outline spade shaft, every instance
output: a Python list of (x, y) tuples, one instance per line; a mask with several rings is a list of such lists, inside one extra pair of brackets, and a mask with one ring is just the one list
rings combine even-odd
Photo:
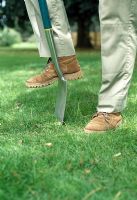
[(58, 83), (58, 90), (56, 103), (55, 110), (55, 114), (58, 120), (62, 123), (63, 123), (64, 119), (65, 108), (66, 106), (67, 88), (67, 82), (64, 77), (59, 65), (56, 49), (55, 43), (54, 40), (53, 31), (49, 15), (48, 6), (46, 0), (38, 0), (41, 14), (44, 27), (45, 31), (45, 35), (47, 40), (51, 55), (52, 61), (54, 63), (55, 69), (57, 73), (59, 78)]

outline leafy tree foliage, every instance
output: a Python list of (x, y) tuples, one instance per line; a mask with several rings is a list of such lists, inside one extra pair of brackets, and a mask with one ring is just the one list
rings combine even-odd
[(2, 16), (6, 16), (6, 21), (4, 22), (7, 26), (12, 27), (19, 27), (24, 28), (24, 25), (27, 20), (28, 22), (28, 18), (24, 3), (24, 0), (18, 0), (20, 1), (14, 0), (0, 0), (0, 5), (1, 15), (1, 19), (2, 17)]
[[(92, 20), (93, 17), (98, 15), (98, 0), (64, 0), (68, 15), (71, 23), (77, 22), (78, 28), (78, 47), (87, 47), (91, 46), (89, 39), (89, 35), (90, 27)], [(17, 29), (18, 30), (24, 30), (29, 27), (26, 27), (27, 22), (29, 21), (24, 2), (24, 0), (0, 0), (0, 23), (2, 27), (2, 25), (4, 20), (2, 19), (6, 19), (6, 25), (13, 28), (13, 27)]]
[(90, 26), (92, 22), (92, 18), (95, 16), (99, 17), (98, 16), (98, 2), (99, 0), (64, 0), (66, 5), (67, 11), (70, 21), (71, 22), (77, 22), (78, 26), (78, 47), (89, 47), (91, 46), (89, 38)]

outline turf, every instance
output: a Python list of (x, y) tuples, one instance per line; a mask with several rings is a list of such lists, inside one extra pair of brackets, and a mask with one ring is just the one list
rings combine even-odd
[(97, 97), (101, 82), (101, 64), (99, 52), (79, 52), (78, 56), (84, 72), (84, 79), (68, 83), (68, 96), (65, 120), (66, 125), (60, 126), (53, 115), (55, 103), (57, 84), (44, 89), (27, 89), (24, 84), (25, 80), (41, 71), (45, 64), (45, 59), (40, 59), (36, 51), (30, 50), (26, 51), (9, 49), (7, 50), (0, 50), (0, 199), (3, 200), (89, 200), (137, 200), (137, 124), (137, 80), (136, 76), (137, 70), (135, 69), (131, 88), (129, 93), (128, 106), (123, 114), (125, 119), (123, 125), (115, 131), (111, 131), (102, 135), (92, 135), (88, 136), (84, 134), (83, 129), (86, 124), (90, 119), (92, 114), (96, 111)]

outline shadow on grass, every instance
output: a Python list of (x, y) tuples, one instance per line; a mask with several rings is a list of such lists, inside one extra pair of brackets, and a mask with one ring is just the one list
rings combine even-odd
[[(42, 129), (46, 127), (51, 127), (56, 120), (54, 116), (54, 112), (57, 90), (57, 84), (47, 88), (30, 90), (23, 87), (23, 81), (34, 74), (38, 72), (39, 68), (45, 63), (45, 59), (42, 60), (38, 58), (37, 52), (29, 51), (26, 54), (26, 51), (21, 51), (17, 53), (16, 51), (10, 52), (3, 52), (3, 55), (0, 59), (0, 69), (3, 76), (3, 82), (9, 83), (13, 83), (14, 86), (10, 86), (13, 91), (9, 96), (13, 93), (16, 93), (15, 98), (9, 99), (3, 103), (2, 108), (4, 114), (2, 117), (2, 121), (4, 121), (5, 126), (2, 132), (10, 131), (12, 128), (12, 132), (18, 131), (22, 132), (29, 131), (34, 131), (38, 129)], [(68, 125), (75, 126), (83, 126), (89, 120), (91, 115), (96, 111), (97, 98), (98, 82), (98, 74), (97, 70), (99, 70), (98, 66), (100, 65), (99, 60), (99, 56), (97, 52), (92, 54), (85, 53), (79, 54), (80, 62), (86, 73), (86, 78), (75, 82), (68, 82), (68, 89), (67, 104), (66, 109), (65, 120)], [(4, 74), (8, 74), (8, 78), (6, 80)], [(6, 81), (10, 78), (10, 82)], [(89, 77), (90, 73), (92, 75)], [(5, 86), (3, 84), (3, 89)], [(8, 56), (8, 60), (6, 59)]]
[[(17, 53), (15, 50), (8, 58), (8, 62), (6, 59), (7, 53), (2, 57), (0, 58), (1, 72), (4, 74), (13, 74), (16, 78), (16, 86), (21, 90), (15, 98), (14, 100), (10, 99), (5, 103), (3, 108), (2, 108), (5, 112), (2, 118), (6, 124), (4, 128), (10, 130), (11, 127), (14, 128), (16, 127), (15, 131), (18, 130), (21, 132), (25, 130), (32, 131), (39, 129), (43, 129), (43, 127), (51, 127), (56, 120), (54, 116), (54, 111), (57, 92), (57, 84), (54, 85), (47, 88), (30, 90), (22, 87), (21, 79), (27, 79), (27, 71), (32, 70), (32, 73), (36, 73), (38, 66), (42, 66), (45, 62), (44, 58), (43, 60), (39, 59), (37, 53), (32, 51), (27, 53), (23, 52)], [(100, 79), (99, 75), (100, 71), (100, 59), (99, 61), (100, 56), (96, 52), (91, 55), (86, 53), (79, 55), (81, 65), (85, 71), (85, 78), (81, 80), (74, 82), (68, 82), (68, 93), (66, 109), (65, 117), (65, 121), (68, 125), (73, 126), (84, 126), (90, 118), (91, 115), (96, 111), (97, 99), (98, 99), (97, 94), (99, 90), (99, 83)], [(131, 95), (135, 96), (135, 91), (136, 77), (134, 74), (133, 85), (135, 86), (131, 88)], [(130, 103), (130, 107), (128, 113), (133, 112), (131, 108), (137, 107), (137, 103), (135, 101)], [(14, 81), (13, 77), (10, 81)], [(18, 82), (20, 86), (17, 86)], [(10, 119), (8, 122), (8, 117)], [(16, 93), (16, 90), (13, 92)]]
[[(4, 110), (10, 110), (12, 111), (8, 114), (12, 116), (8, 125), (7, 115), (4, 116), (4, 121), (8, 126), (4, 127), (9, 131), (10, 127), (15, 130), (21, 132), (28, 131), (36, 131), (40, 132), (43, 128), (50, 127), (56, 122), (54, 115), (54, 111), (57, 92), (57, 84), (47, 88), (37, 89), (27, 89), (18, 96), (16, 97), (14, 101), (8, 101), (8, 104), (4, 105)], [(65, 121), (67, 125), (78, 126), (84, 126), (85, 123), (90, 117), (95, 111), (97, 102), (97, 95), (93, 93), (86, 88), (86, 84), (81, 79), (80, 83), (79, 81), (73, 85), (68, 84), (68, 92), (66, 109), (65, 116)]]

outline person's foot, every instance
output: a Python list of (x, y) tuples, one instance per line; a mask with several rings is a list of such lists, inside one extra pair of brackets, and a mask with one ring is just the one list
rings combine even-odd
[[(48, 60), (47, 66), (43, 73), (34, 77), (33, 77), (26, 81), (26, 86), (30, 88), (45, 87), (52, 84), (57, 80), (58, 80), (58, 76), (56, 72), (53, 64), (51, 59)], [(82, 72), (80, 68), (80, 66), (77, 59), (75, 55), (74, 56), (70, 56), (62, 57), (58, 58), (59, 64), (62, 71), (66, 80), (74, 80), (82, 78)]]
[(99, 112), (101, 113), (96, 113), (93, 117), (91, 121), (88, 123), (84, 130), (86, 134), (87, 133), (91, 134), (94, 133), (102, 133), (109, 130), (115, 129), (121, 125), (122, 121), (122, 117), (120, 113), (107, 113)]

